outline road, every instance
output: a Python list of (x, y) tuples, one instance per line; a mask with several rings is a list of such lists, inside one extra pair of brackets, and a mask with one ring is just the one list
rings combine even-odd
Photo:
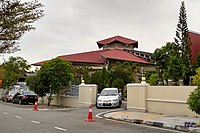
[[(178, 131), (162, 130), (164, 129), (154, 128), (150, 127), (124, 123), (115, 121), (111, 121), (103, 119), (95, 118), (97, 122), (86, 122), (83, 120), (87, 119), (88, 108), (68, 108), (60, 110), (59, 109), (55, 110), (47, 110), (33, 111), (33, 105), (15, 105), (11, 103), (4, 103), (0, 100), (0, 133), (56, 133), (110, 133), (164, 133), (170, 133)], [(93, 118), (97, 114), (101, 112), (107, 111), (110, 109), (99, 109), (93, 108)]]

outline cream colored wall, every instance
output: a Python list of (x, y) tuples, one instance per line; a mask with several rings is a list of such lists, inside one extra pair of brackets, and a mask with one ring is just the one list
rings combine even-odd
[[(61, 103), (59, 104), (67, 107), (78, 107), (78, 104), (79, 98), (74, 96), (61, 96), (60, 101), (59, 103)], [(58, 105), (58, 102), (56, 101), (58, 101), (56, 96), (51, 97), (54, 99), (51, 101), (51, 105)]]
[(127, 108), (130, 109), (134, 109), (142, 111), (146, 111), (155, 113), (159, 113), (175, 115), (198, 116), (195, 113), (188, 109), (187, 100), (188, 97), (191, 92), (196, 88), (198, 87), (194, 86), (150, 86), (147, 84), (137, 84), (128, 84), (127, 87)]
[(62, 103), (61, 101), (62, 105), (66, 105), (72, 107), (77, 107), (79, 99), (78, 97), (66, 96), (62, 96)]
[(198, 116), (195, 113), (188, 109), (188, 105), (186, 103), (184, 104), (180, 103), (164, 102), (163, 102), (147, 101), (147, 104), (148, 112), (157, 113), (167, 114), (174, 115), (189, 116), (194, 116), (192, 117)]
[(146, 111), (146, 90), (147, 86), (146, 84), (144, 85), (139, 84), (135, 83), (131, 83), (133, 84), (128, 84), (127, 87), (127, 108), (132, 109), (144, 111)]
[(166, 114), (183, 115), (191, 116), (195, 116), (195, 113), (194, 113), (188, 109), (187, 100), (187, 99), (189, 95), (196, 87), (197, 86), (149, 86), (147, 89), (147, 99), (146, 97), (148, 111), (151, 112), (157, 112)]
[(85, 106), (91, 105), (95, 105), (96, 103), (97, 87), (97, 85), (93, 84), (87, 84), (81, 83), (83, 84), (79, 85), (79, 104), (82, 105), (87, 105)]
[[(46, 96), (43, 98), (43, 104), (47, 104), (46, 105), (48, 104), (48, 100)], [(42, 104), (42, 98), (40, 96), (38, 99), (38, 103), (41, 104)]]
[(127, 49), (132, 50), (133, 48), (134, 50), (133, 45), (128, 45), (121, 43), (116, 42), (106, 45), (103, 46), (103, 49), (116, 49), (114, 48), (121, 49)]
[[(52, 96), (53, 100), (51, 101), (51, 105), (58, 105), (73, 107), (83, 106), (94, 105), (96, 104), (97, 87), (97, 85), (93, 84), (87, 84), (81, 83), (83, 84), (79, 85), (79, 96), (75, 97), (77, 96), (60, 96), (60, 98), (59, 98), (56, 96)], [(44, 104), (47, 104), (48, 102), (47, 97), (45, 97), (44, 100)], [(42, 100), (40, 97), (39, 99), (39, 104), (43, 103), (42, 102)]]
[(170, 99), (172, 100), (187, 101), (188, 96), (190, 92), (191, 92), (196, 88), (198, 87), (194, 86), (149, 86), (147, 90), (148, 90), (147, 95), (147, 99), (157, 99), (170, 100)]

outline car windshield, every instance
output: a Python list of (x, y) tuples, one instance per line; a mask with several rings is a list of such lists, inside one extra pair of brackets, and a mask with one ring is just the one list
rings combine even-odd
[(36, 94), (32, 91), (25, 91), (21, 94), (26, 95), (34, 95)]
[(9, 91), (9, 94), (12, 95), (16, 94), (18, 92), (14, 91)]
[(117, 94), (117, 90), (104, 90), (101, 92), (101, 96), (116, 96)]

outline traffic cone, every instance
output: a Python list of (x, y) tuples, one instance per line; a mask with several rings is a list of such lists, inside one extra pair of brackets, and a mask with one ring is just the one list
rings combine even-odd
[(85, 119), (86, 122), (95, 122), (97, 120), (93, 119), (92, 118), (92, 105), (90, 105), (90, 108), (88, 114), (88, 119)]
[(34, 107), (33, 111), (34, 109), (34, 111), (38, 111), (38, 104), (39, 103), (35, 102)]

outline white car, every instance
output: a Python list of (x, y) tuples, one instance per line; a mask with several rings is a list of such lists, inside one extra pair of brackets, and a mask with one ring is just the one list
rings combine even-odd
[(12, 90), (10, 91), (5, 91), (7, 92), (3, 95), (2, 99), (4, 103), (4, 101), (7, 102), (11, 102), (13, 100), (13, 96), (18, 92)]
[(96, 107), (98, 108), (103, 107), (120, 107), (120, 106), (122, 103), (122, 96), (118, 89), (119, 88), (104, 88), (101, 92), (98, 98), (97, 99)]

